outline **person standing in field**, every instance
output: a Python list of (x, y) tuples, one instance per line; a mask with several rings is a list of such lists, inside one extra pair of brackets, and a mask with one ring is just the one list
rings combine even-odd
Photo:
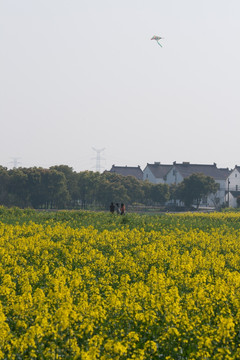
[(111, 202), (110, 207), (110, 211), (113, 215), (115, 208), (115, 207), (113, 203), (114, 202)]
[(116, 210), (117, 214), (118, 214), (122, 213), (120, 212), (120, 208), (118, 203), (116, 203)]
[(121, 205), (120, 211), (121, 215), (124, 215), (125, 213), (125, 206), (122, 202)]

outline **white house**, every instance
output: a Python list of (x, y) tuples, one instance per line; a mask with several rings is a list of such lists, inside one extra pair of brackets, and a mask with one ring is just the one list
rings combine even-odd
[(161, 183), (163, 184), (166, 183), (166, 175), (168, 172), (172, 167), (172, 165), (162, 164), (159, 162), (154, 162), (154, 164), (151, 164), (147, 163), (147, 165), (143, 171), (143, 180), (147, 180), (152, 183), (156, 184)]
[[(202, 205), (209, 206), (214, 206), (214, 207), (222, 205), (226, 202), (226, 186), (228, 177), (230, 173), (229, 168), (217, 168), (216, 163), (212, 164), (191, 164), (188, 162), (177, 163), (175, 162), (171, 165), (166, 165), (159, 162), (155, 162), (154, 164), (148, 164), (143, 171), (143, 180), (147, 180), (154, 184), (161, 183), (165, 183), (169, 185), (173, 184), (177, 184), (181, 183), (184, 179), (196, 173), (201, 174), (212, 177), (219, 185), (219, 189), (216, 194), (212, 194), (202, 201)], [(240, 181), (239, 183), (239, 190), (240, 188)], [(239, 176), (239, 182), (240, 180), (240, 174)]]
[(216, 163), (212, 164), (191, 164), (188, 162), (178, 163), (174, 162), (172, 167), (166, 175), (166, 183), (170, 185), (171, 184), (178, 184), (182, 181), (193, 174), (202, 174), (206, 176), (212, 177), (215, 181), (215, 182), (219, 184), (219, 189), (216, 194), (212, 194), (202, 201), (202, 205), (211, 206), (217, 206), (221, 205), (225, 203), (226, 183), (228, 177), (230, 173), (229, 168), (217, 168)]
[(228, 205), (229, 206), (235, 208), (237, 207), (237, 199), (240, 195), (240, 166), (238, 166), (236, 165), (234, 169), (231, 172), (226, 180), (226, 202)]

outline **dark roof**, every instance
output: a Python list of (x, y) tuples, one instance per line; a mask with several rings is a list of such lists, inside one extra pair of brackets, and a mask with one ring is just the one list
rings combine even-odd
[(235, 169), (239, 170), (237, 171), (240, 172), (240, 166), (236, 165), (235, 164)]
[(230, 173), (230, 170), (227, 168), (217, 168), (216, 164), (190, 164), (189, 162), (177, 163), (173, 163), (173, 164), (182, 176), (185, 178), (195, 173), (201, 173), (205, 175), (205, 176), (209, 176), (215, 179), (216, 180), (226, 180)]
[(230, 174), (232, 170), (231, 170), (228, 168), (219, 168), (218, 170), (220, 171), (222, 175), (224, 180), (226, 180)]
[[(234, 198), (238, 198), (236, 197), (240, 196), (240, 191), (230, 191), (230, 192)], [(226, 192), (227, 194), (227, 191)]]
[(147, 166), (155, 177), (156, 178), (164, 178), (168, 172), (172, 167), (172, 165), (164, 164), (158, 163), (160, 162), (154, 162), (156, 163), (152, 164), (147, 163)]
[(110, 172), (125, 176), (132, 176), (138, 179), (138, 180), (142, 180), (143, 178), (143, 172), (140, 167), (140, 166), (135, 167), (125, 166), (118, 166), (112, 165), (112, 167), (110, 171), (108, 172)]

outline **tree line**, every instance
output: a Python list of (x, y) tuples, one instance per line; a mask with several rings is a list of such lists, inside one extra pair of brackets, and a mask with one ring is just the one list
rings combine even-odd
[(186, 179), (179, 185), (155, 184), (145, 181), (140, 181), (131, 176), (122, 176), (118, 174), (107, 172), (101, 173), (90, 171), (77, 172), (67, 165), (57, 165), (46, 169), (37, 167), (27, 168), (18, 168), (10, 169), (0, 166), (0, 204), (6, 206), (17, 206), (23, 208), (30, 207), (38, 209), (72, 209), (81, 208), (85, 209), (94, 206), (95, 208), (108, 209), (111, 202), (123, 202), (127, 204), (159, 205), (164, 206), (168, 200), (176, 201), (177, 199), (183, 201), (186, 206), (190, 206), (194, 201), (198, 203), (201, 198), (209, 193), (217, 191), (217, 185), (213, 179), (200, 174), (195, 174), (191, 177)]

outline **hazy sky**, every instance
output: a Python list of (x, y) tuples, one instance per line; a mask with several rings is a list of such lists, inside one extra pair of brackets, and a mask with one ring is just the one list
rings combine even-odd
[[(101, 161), (102, 169), (110, 169), (113, 164), (145, 167), (147, 163), (158, 161), (165, 163), (188, 161), (192, 163), (215, 163), (223, 167), (240, 165), (239, 140), (240, 126), (240, 0), (234, 0), (39, 0), (0, 0), (0, 119), (1, 125), (0, 164), (9, 168), (14, 157), (25, 167), (36, 166), (48, 167), (57, 164), (68, 164), (78, 171), (95, 169), (96, 154), (91, 147), (106, 149), (100, 154), (105, 160)], [(153, 35), (163, 36), (162, 48), (154, 41), (150, 40)]]

